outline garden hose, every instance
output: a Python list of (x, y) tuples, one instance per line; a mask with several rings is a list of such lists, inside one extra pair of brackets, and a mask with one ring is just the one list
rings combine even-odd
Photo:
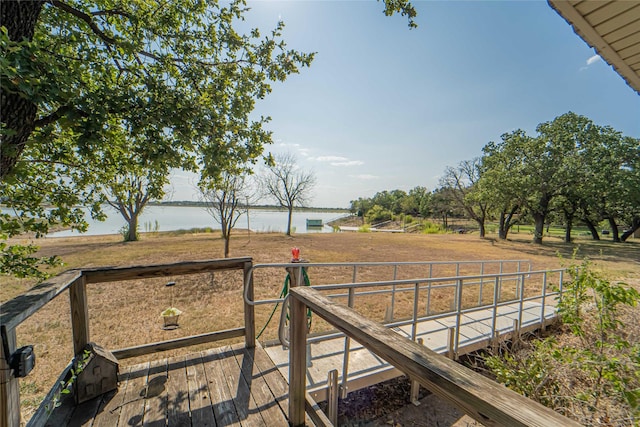
[[(290, 281), (290, 276), (288, 273), (285, 278), (281, 292), (279, 298), (285, 298), (288, 293)], [(280, 303), (278, 302), (274, 307), (267, 321), (256, 337), (256, 339), (260, 338), (260, 337), (267, 327), (268, 326)], [(307, 325), (309, 330), (311, 328), (312, 320), (312, 313), (311, 309), (307, 307)], [(305, 268), (302, 269), (303, 276), (304, 286), (310, 286), (310, 281)], [(289, 319), (289, 315), (287, 312), (286, 318)]]

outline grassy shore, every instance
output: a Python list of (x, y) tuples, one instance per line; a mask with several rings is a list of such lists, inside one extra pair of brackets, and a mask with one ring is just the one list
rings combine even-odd
[[(442, 261), (524, 259), (531, 260), (534, 269), (557, 268), (564, 262), (557, 255), (569, 259), (576, 247), (580, 258), (587, 256), (612, 280), (625, 282), (640, 288), (640, 241), (621, 244), (583, 240), (568, 245), (557, 238), (549, 238), (541, 245), (532, 245), (528, 234), (512, 234), (512, 240), (479, 239), (477, 235), (440, 235), (353, 233), (305, 234), (288, 237), (281, 234), (250, 234), (238, 231), (232, 239), (230, 256), (250, 256), (255, 263), (281, 263), (290, 261), (292, 247), (299, 247), (303, 258), (313, 262), (383, 261)], [(90, 285), (88, 291), (91, 339), (108, 348), (114, 349), (211, 331), (242, 326), (242, 276), (237, 273), (217, 273)], [(35, 243), (41, 246), (40, 255), (59, 255), (66, 265), (51, 273), (81, 267), (139, 265), (221, 258), (224, 241), (214, 233), (192, 234), (168, 232), (142, 235), (141, 242), (122, 243), (120, 235), (41, 239)], [(38, 360), (35, 371), (20, 382), (24, 417), (28, 418), (72, 356), (69, 305), (68, 298), (64, 294), (50, 303), (22, 324), (17, 331), (18, 345), (34, 344)], [(255, 277), (257, 297), (278, 298), (285, 272), (272, 273)], [(0, 277), (0, 301), (4, 302), (29, 289), (34, 284), (31, 280)], [(159, 314), (171, 304), (184, 311), (179, 330), (163, 331)], [(310, 271), (313, 284), (350, 282), (350, 274), (328, 271), (324, 273)], [(256, 326), (259, 330), (266, 322), (273, 307), (261, 306), (256, 313)], [(372, 315), (384, 310), (384, 306), (371, 303), (358, 307), (361, 312), (369, 310)], [(272, 326), (267, 329), (263, 338), (274, 338), (276, 329)], [(163, 285), (169, 280), (178, 282), (174, 288), (168, 288)], [(372, 271), (363, 275), (374, 281), (377, 273)], [(176, 351), (161, 353), (162, 358), (180, 353)], [(124, 360), (125, 364), (139, 362), (140, 359)], [(322, 323), (314, 324), (314, 328), (323, 328)], [(182, 353), (194, 350), (185, 348)]]

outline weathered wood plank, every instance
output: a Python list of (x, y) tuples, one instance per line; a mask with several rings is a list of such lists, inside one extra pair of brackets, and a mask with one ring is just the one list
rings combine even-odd
[(166, 425), (167, 413), (167, 401), (168, 397), (167, 384), (168, 379), (167, 366), (167, 359), (152, 361), (149, 369), (148, 380), (144, 392), (145, 403), (144, 406), (144, 415), (143, 426), (148, 427), (163, 427)]
[[(304, 426), (305, 422), (306, 387), (306, 345), (307, 325), (306, 308), (305, 304), (301, 298), (293, 298), (289, 297), (290, 314), (291, 318), (290, 323), (290, 338), (289, 359), (290, 363), (289, 372), (289, 408), (288, 412), (289, 416), (290, 424), (294, 426)], [(297, 287), (291, 287), (290, 292), (301, 288)]]
[(138, 369), (130, 371), (126, 389), (118, 420), (117, 426), (125, 426), (138, 425), (142, 423), (144, 412), (144, 397), (140, 394), (144, 392), (147, 380), (149, 369), (149, 363), (145, 363), (141, 365), (138, 365)]
[[(255, 310), (253, 305), (251, 305), (244, 301), (244, 309), (245, 341), (245, 345), (247, 348), (251, 348), (255, 347)], [(249, 300), (254, 300), (254, 287), (251, 273), (252, 263), (253, 262), (249, 261), (244, 263), (244, 267), (243, 271), (244, 277), (244, 281), (246, 288), (246, 295)]]
[(251, 395), (250, 388), (240, 371), (240, 367), (236, 362), (230, 347), (225, 347), (222, 356), (221, 362), (223, 367), (222, 371), (230, 391), (237, 414), (242, 425), (263, 426), (267, 425), (261, 415)]
[(85, 278), (81, 277), (79, 280), (75, 280), (71, 285), (69, 291), (73, 341), (74, 355), (80, 354), (85, 346), (90, 342), (89, 320), (86, 285)]
[(223, 374), (223, 367), (221, 362), (222, 356), (222, 348), (216, 348), (202, 352), (202, 359), (211, 397), (215, 417), (217, 425), (224, 426), (240, 426), (239, 418), (234, 405), (231, 393)]
[(76, 407), (75, 402), (71, 394), (66, 394), (61, 396), (60, 400), (59, 405), (51, 414), (46, 421), (45, 427), (52, 427), (67, 426), (71, 418)]
[(185, 356), (179, 356), (174, 358), (168, 359), (168, 380), (167, 384), (168, 394), (168, 408), (167, 425), (177, 427), (190, 427), (191, 425), (189, 410), (189, 406), (188, 385), (186, 373)]
[[(286, 425), (288, 421), (284, 413), (279, 406), (276, 399), (264, 377), (261, 375), (261, 371), (254, 362), (255, 348), (249, 349), (239, 346), (233, 346), (232, 350), (241, 373), (250, 388), (250, 392), (256, 407), (265, 422), (269, 426)], [(251, 404), (250, 411), (254, 408)]]
[(245, 328), (235, 328), (226, 330), (213, 332), (170, 340), (136, 346), (112, 351), (112, 353), (118, 360), (154, 353), (180, 348), (195, 345), (218, 341), (243, 336), (245, 332)]
[[(375, 353), (420, 382), (425, 387), (454, 404), (471, 416), (485, 425), (528, 426), (578, 426), (578, 424), (533, 401), (522, 396), (412, 341), (407, 339), (377, 323), (363, 317), (347, 307), (331, 301), (313, 289), (304, 287), (291, 289), (292, 298), (312, 308), (316, 313)], [(298, 316), (303, 324), (304, 316)], [(292, 346), (296, 339), (292, 336)], [(293, 308), (296, 304), (292, 304), (292, 311), (295, 316)]]
[(73, 426), (77, 426), (88, 427), (92, 426), (94, 420), (96, 416), (102, 401), (102, 396), (99, 396), (87, 401), (86, 401), (79, 405), (77, 405), (70, 420), (69, 419), (68, 425)]
[(16, 348), (16, 336), (15, 329), (7, 329), (5, 325), (1, 325), (0, 348), (0, 426), (5, 427), (18, 427), (20, 424), (20, 407), (19, 380), (15, 378), (9, 364), (11, 354)]
[(92, 427), (112, 427), (117, 425), (120, 414), (128, 385), (129, 375), (131, 371), (131, 367), (124, 367), (119, 375), (119, 385), (116, 394), (108, 393), (104, 395)]
[(11, 300), (0, 305), (0, 324), (4, 326), (9, 330), (15, 329), (21, 323), (30, 316), (69, 287), (73, 283), (81, 278), (82, 273), (78, 270), (68, 270), (32, 288), (28, 291)]
[(251, 262), (251, 258), (244, 257), (242, 258), (234, 258), (211, 260), (178, 262), (176, 263), (121, 267), (104, 267), (89, 269), (83, 269), (82, 274), (86, 277), (87, 283), (97, 283), (115, 281), (132, 280), (146, 278), (194, 274), (212, 271), (229, 270), (243, 270), (245, 262)]
[(262, 376), (269, 386), (272, 393), (282, 412), (287, 414), (289, 401), (288, 396), (289, 392), (287, 382), (281, 373), (274, 364), (272, 360), (261, 346), (256, 346), (255, 350), (252, 355), (253, 357), (254, 365), (259, 369)]
[(188, 356), (186, 363), (186, 369), (188, 385), (189, 404), (191, 415), (191, 422), (193, 426), (215, 426), (216, 424), (209, 390), (206, 375), (204, 371), (203, 363), (200, 354)]

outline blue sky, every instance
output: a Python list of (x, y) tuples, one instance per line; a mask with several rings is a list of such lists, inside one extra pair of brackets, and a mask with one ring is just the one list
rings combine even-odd
[[(318, 180), (311, 205), (321, 207), (349, 207), (349, 200), (373, 196), (377, 191), (398, 189), (407, 190), (419, 185), (434, 190), (445, 167), (480, 155), (486, 142), (499, 140), (501, 134), (520, 128), (533, 135), (536, 125), (569, 111), (587, 116), (598, 124), (611, 126), (629, 136), (640, 138), (640, 98), (609, 65), (597, 57), (595, 53), (545, 1), (413, 1), (418, 12), (417, 29), (409, 29), (405, 17), (384, 17), (382, 3), (367, 1), (249, 1), (248, 25), (261, 28), (264, 34), (281, 19), (285, 22), (284, 38), (289, 47), (306, 52), (318, 52), (311, 67), (281, 83), (273, 85), (273, 92), (257, 104), (256, 114), (272, 116), (268, 127), (273, 133), (275, 143), (264, 150), (273, 153), (288, 151), (296, 155), (301, 168), (314, 171)], [(174, 176), (172, 200), (195, 199), (192, 185), (178, 173)]]

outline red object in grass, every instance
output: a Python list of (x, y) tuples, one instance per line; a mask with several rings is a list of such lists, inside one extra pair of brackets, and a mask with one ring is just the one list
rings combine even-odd
[(297, 262), (301, 259), (299, 259), (300, 255), (300, 249), (296, 247), (295, 247), (291, 249), (292, 255), (292, 262)]

